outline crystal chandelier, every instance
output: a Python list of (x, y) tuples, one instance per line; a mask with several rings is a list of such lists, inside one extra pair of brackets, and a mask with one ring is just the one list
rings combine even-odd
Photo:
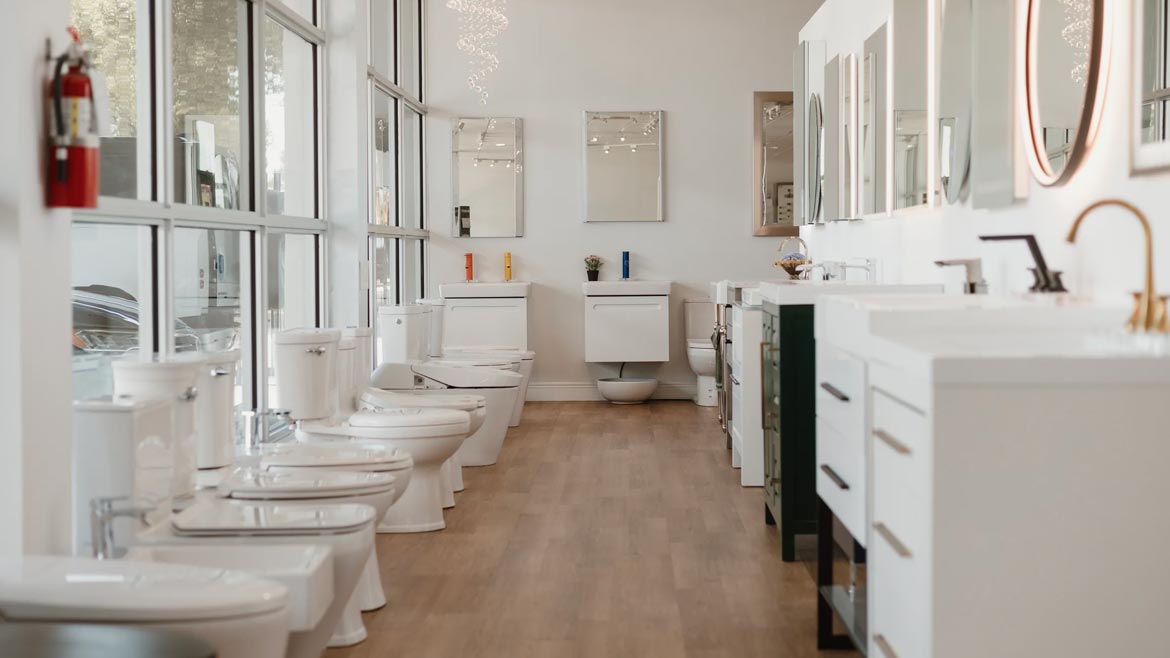
[(467, 81), (468, 87), (479, 95), (481, 104), (487, 105), (488, 93), (486, 89), (486, 79), (497, 70), (499, 63), (497, 52), (497, 38), (509, 25), (506, 14), (507, 0), (448, 0), (446, 6), (460, 14), (460, 32), (456, 44), (459, 50), (468, 55), (470, 72)]
[(1083, 86), (1087, 81), (1089, 53), (1093, 21), (1093, 12), (1091, 0), (1058, 0), (1065, 8), (1065, 26), (1062, 30), (1062, 37), (1076, 53), (1076, 58), (1070, 73), (1073, 80), (1078, 84)]

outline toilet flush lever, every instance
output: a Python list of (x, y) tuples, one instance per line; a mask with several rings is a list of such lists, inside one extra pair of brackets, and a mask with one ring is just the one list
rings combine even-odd
[(227, 370), (217, 368), (212, 370), (210, 374), (213, 377), (221, 377), (226, 376), (230, 374)]
[(199, 393), (196, 386), (189, 387), (178, 396), (178, 401), (188, 402), (192, 401), (196, 399)]
[(327, 350), (323, 347), (317, 347), (313, 348), (307, 348), (306, 353), (315, 355), (320, 356), (324, 354)]

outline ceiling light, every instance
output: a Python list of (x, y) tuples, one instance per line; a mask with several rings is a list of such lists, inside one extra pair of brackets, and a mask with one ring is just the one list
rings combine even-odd
[(508, 145), (505, 143), (498, 143), (494, 145), (497, 147), (505, 147)]
[(505, 12), (507, 8), (507, 0), (447, 0), (446, 6), (459, 14), (459, 34), (456, 41), (457, 48), (469, 56), (469, 62), (471, 70), (467, 80), (468, 87), (479, 95), (481, 104), (487, 105), (488, 93), (485, 86), (487, 78), (498, 69), (499, 61), (497, 53), (497, 37), (508, 28), (509, 22)]
[(624, 143), (625, 141), (626, 143), (626, 138), (627, 137), (624, 136), (620, 137), (620, 141)]
[(597, 143), (599, 141), (598, 137), (595, 136), (591, 138), (591, 140), (593, 143)]

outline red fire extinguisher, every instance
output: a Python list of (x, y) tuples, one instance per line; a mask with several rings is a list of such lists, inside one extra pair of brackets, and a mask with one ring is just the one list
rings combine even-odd
[(49, 91), (49, 149), (47, 185), (47, 205), (54, 207), (93, 208), (97, 206), (99, 191), (99, 150), (100, 142), (91, 76), (92, 61), (75, 28), (69, 28), (72, 40), (65, 52), (56, 59)]

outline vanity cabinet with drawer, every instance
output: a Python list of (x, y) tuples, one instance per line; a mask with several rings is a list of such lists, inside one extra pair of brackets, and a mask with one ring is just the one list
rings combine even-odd
[(764, 470), (763, 427), (761, 397), (762, 368), (761, 364), (762, 320), (763, 311), (759, 306), (750, 304), (746, 300), (733, 305), (731, 312), (731, 340), (729, 385), (732, 402), (731, 428), (732, 442), (732, 466), (740, 469), (741, 485), (745, 487), (761, 487), (764, 483)]

